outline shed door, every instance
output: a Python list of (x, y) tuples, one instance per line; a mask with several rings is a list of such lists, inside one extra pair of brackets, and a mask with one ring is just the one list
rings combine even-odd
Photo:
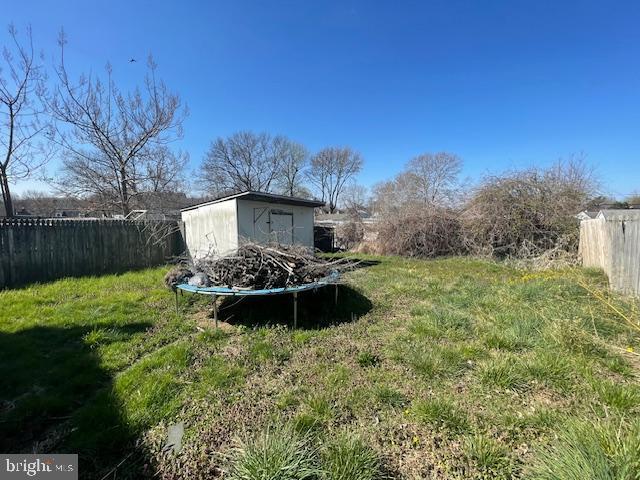
[(270, 216), (270, 225), (271, 239), (281, 244), (293, 244), (293, 214), (289, 212), (276, 211), (272, 210)]

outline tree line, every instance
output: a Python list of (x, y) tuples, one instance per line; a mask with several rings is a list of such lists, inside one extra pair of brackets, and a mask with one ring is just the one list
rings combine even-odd
[[(93, 74), (71, 75), (65, 59), (66, 35), (62, 31), (58, 40), (58, 55), (52, 68), (53, 80), (49, 80), (43, 54), (36, 54), (30, 28), (21, 36), (14, 26), (8, 26), (9, 42), (4, 46), (0, 75), (0, 187), (6, 216), (13, 216), (15, 209), (10, 184), (31, 176), (52, 158), (59, 157), (60, 169), (46, 180), (60, 195), (90, 200), (96, 209), (117, 211), (125, 215), (148, 199), (184, 190), (189, 183), (186, 177), (188, 154), (173, 147), (183, 136), (183, 126), (189, 112), (180, 95), (170, 90), (158, 76), (158, 68), (152, 57), (148, 58), (145, 74), (140, 85), (131, 90), (123, 90), (115, 80), (112, 66), (108, 63), (102, 76)], [(341, 195), (362, 168), (363, 160), (360, 154), (349, 147), (328, 147), (312, 154), (304, 146), (281, 135), (240, 131), (225, 138), (219, 137), (212, 142), (196, 174), (198, 186), (208, 195), (217, 196), (249, 190), (296, 196), (316, 196), (326, 203), (328, 211), (335, 212)]]
[[(342, 208), (355, 220), (342, 228), (343, 245), (354, 246), (364, 239), (364, 228), (359, 215), (364, 210), (376, 211), (378, 236), (372, 251), (415, 256), (430, 256), (469, 253), (510, 256), (547, 251), (561, 245), (567, 250), (575, 250), (577, 235), (576, 213), (606, 200), (598, 196), (598, 183), (592, 172), (579, 157), (560, 162), (546, 169), (534, 168), (487, 176), (472, 185), (460, 178), (462, 160), (451, 152), (425, 153), (412, 158), (397, 176), (374, 186), (371, 192), (353, 182), (365, 162), (358, 152), (347, 146), (329, 146), (314, 153), (286, 136), (259, 132), (241, 131), (212, 141), (195, 175), (198, 188), (211, 198), (247, 190), (320, 198), (330, 213)], [(189, 113), (181, 97), (165, 85), (152, 58), (148, 59), (141, 86), (123, 91), (115, 80), (112, 67), (108, 64), (102, 77), (91, 74), (71, 76), (65, 58), (66, 36), (61, 32), (52, 78), (48, 78), (43, 57), (35, 52), (29, 29), (21, 37), (13, 26), (8, 29), (10, 41), (4, 48), (0, 74), (0, 191), (7, 216), (15, 212), (10, 183), (30, 176), (54, 156), (59, 158), (60, 169), (46, 180), (65, 198), (81, 199), (95, 211), (128, 213), (133, 209), (151, 206), (161, 210), (185, 206), (183, 193), (191, 183), (186, 174), (189, 156), (174, 146), (183, 136), (183, 124)], [(33, 204), (44, 203), (46, 199), (34, 199)]]

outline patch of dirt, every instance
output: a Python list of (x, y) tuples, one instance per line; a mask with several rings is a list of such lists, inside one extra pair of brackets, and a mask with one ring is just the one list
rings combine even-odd
[[(207, 310), (203, 310), (194, 313), (189, 316), (194, 321), (198, 328), (203, 330), (208, 329), (215, 329), (215, 321), (211, 312)], [(231, 333), (239, 331), (237, 327), (231, 324), (219, 319), (218, 322), (218, 328), (225, 332)]]

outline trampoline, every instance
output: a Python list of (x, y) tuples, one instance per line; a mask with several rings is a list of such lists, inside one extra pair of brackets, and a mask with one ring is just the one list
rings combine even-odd
[(179, 313), (178, 295), (178, 291), (212, 296), (212, 300), (215, 326), (218, 327), (218, 311), (217, 300), (218, 296), (224, 297), (229, 296), (244, 297), (291, 294), (293, 298), (293, 329), (297, 328), (298, 311), (297, 310), (298, 293), (305, 291), (312, 290), (333, 285), (335, 289), (334, 301), (337, 305), (338, 295), (338, 287), (339, 273), (335, 272), (330, 275), (316, 282), (288, 287), (256, 290), (224, 287), (222, 286), (200, 287), (187, 284), (179, 284), (175, 286), (176, 304), (176, 312)]

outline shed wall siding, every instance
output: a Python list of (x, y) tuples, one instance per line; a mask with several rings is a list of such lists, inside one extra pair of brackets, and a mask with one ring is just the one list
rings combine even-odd
[(204, 206), (198, 208), (182, 212), (182, 219), (184, 223), (186, 245), (190, 256), (194, 258), (200, 258), (210, 253), (217, 255), (225, 255), (237, 249), (238, 241), (237, 199), (233, 199)]
[(293, 215), (293, 243), (313, 248), (314, 244), (313, 233), (314, 219), (313, 208), (309, 207), (262, 202), (238, 199), (238, 229), (239, 237), (258, 242), (267, 242), (272, 238), (270, 226), (269, 222), (270, 218), (270, 212), (287, 212)]

